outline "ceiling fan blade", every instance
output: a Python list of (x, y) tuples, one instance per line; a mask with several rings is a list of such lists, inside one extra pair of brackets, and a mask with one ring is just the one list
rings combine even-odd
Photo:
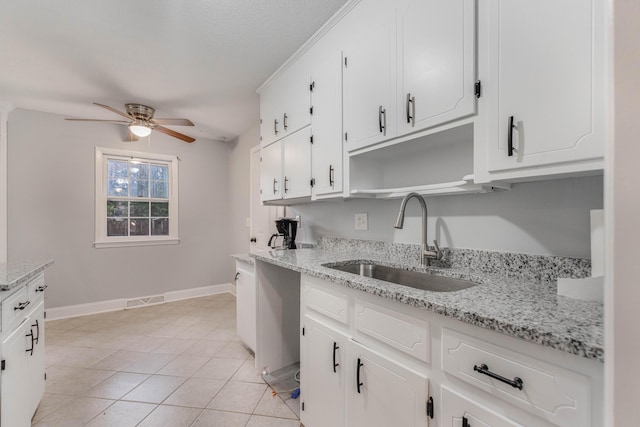
[(182, 140), (186, 142), (191, 143), (195, 141), (195, 139), (186, 135), (183, 134), (164, 127), (162, 126), (158, 126), (153, 129), (165, 134)]
[(157, 123), (158, 125), (173, 126), (194, 126), (194, 125), (190, 120), (186, 119), (164, 118), (155, 118), (150, 121)]
[(82, 121), (95, 122), (108, 123), (123, 124), (127, 125), (131, 122), (127, 121), (119, 120), (111, 120), (93, 119), (73, 118), (65, 118), (65, 120), (72, 121)]
[(126, 113), (124, 112), (122, 112), (112, 107), (105, 105), (97, 103), (94, 103), (94, 105), (96, 105), (111, 111), (124, 117), (128, 119), (134, 119)]

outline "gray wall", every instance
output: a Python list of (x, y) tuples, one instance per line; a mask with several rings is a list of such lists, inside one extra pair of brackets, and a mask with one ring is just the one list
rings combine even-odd
[(230, 215), (231, 244), (230, 242), (231, 253), (245, 253), (249, 251), (250, 228), (246, 226), (250, 216), (250, 149), (259, 144), (260, 132), (259, 123), (257, 122), (237, 138), (230, 142), (229, 167), (229, 187), (230, 197), (229, 201)]
[[(177, 290), (231, 282), (233, 278), (233, 267), (229, 260), (230, 221), (228, 184), (229, 176), (228, 169), (229, 147), (224, 143), (200, 139), (191, 145), (155, 132), (149, 142), (123, 143), (126, 128), (107, 124), (77, 123), (65, 122), (61, 116), (24, 110), (16, 110), (9, 115), (8, 170), (8, 191), (9, 261), (54, 258), (55, 264), (47, 271), (48, 287), (46, 304), (48, 308), (115, 299), (152, 295)], [(94, 249), (94, 146), (101, 146), (177, 155), (181, 160), (179, 168), (180, 245)]]
[[(430, 244), (436, 237), (442, 247), (451, 247), (590, 258), (590, 209), (601, 209), (603, 204), (603, 185), (601, 176), (588, 177), (515, 184), (511, 190), (495, 193), (431, 197), (425, 198), (428, 209), (428, 236)], [(404, 243), (421, 243), (421, 219), (418, 204), (412, 199), (407, 206), (404, 230), (397, 230), (393, 228), (401, 200), (348, 200), (299, 205), (288, 209), (287, 216), (301, 214), (303, 227), (299, 232), (301, 241), (312, 242), (320, 235), (343, 237)], [(354, 213), (368, 212), (369, 231), (354, 231)]]

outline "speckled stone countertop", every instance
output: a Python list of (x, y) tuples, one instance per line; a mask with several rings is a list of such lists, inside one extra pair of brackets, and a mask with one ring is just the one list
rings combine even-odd
[(0, 263), (0, 302), (12, 294), (11, 290), (15, 289), (25, 284), (31, 279), (36, 276), (49, 266), (53, 264), (53, 260), (47, 260), (49, 261), (33, 262), (20, 262)]
[[(249, 254), (256, 259), (333, 282), (338, 284), (421, 308), (468, 323), (591, 359), (604, 361), (603, 303), (577, 300), (557, 295), (556, 277), (584, 277), (590, 274), (590, 260), (468, 250), (445, 251), (445, 261), (439, 263), (447, 268), (431, 267), (424, 269), (419, 266), (416, 245), (396, 245), (379, 242), (345, 244), (343, 239), (324, 239), (316, 249), (253, 252)], [(480, 284), (470, 288), (453, 292), (434, 292), (421, 290), (339, 271), (322, 265), (329, 263), (343, 264), (353, 260), (374, 261), (379, 264), (473, 281)]]
[(253, 258), (248, 254), (232, 254), (231, 257), (240, 262), (242, 262), (246, 264), (253, 265), (255, 264), (254, 258)]

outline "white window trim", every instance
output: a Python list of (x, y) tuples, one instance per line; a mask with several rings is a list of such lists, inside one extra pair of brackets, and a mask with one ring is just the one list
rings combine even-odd
[[(178, 156), (140, 152), (102, 147), (95, 147), (95, 235), (94, 248), (103, 248), (135, 246), (167, 245), (180, 243), (178, 226), (179, 222), (178, 211)], [(110, 237), (106, 235), (106, 211), (107, 201), (105, 175), (106, 162), (104, 157), (119, 157), (125, 160), (137, 159), (145, 161), (157, 161), (170, 162), (169, 176), (169, 236), (133, 236), (129, 237), (114, 236)]]

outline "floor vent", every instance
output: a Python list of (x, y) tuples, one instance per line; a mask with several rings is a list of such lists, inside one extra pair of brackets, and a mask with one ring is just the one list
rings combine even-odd
[(125, 309), (126, 309), (161, 304), (165, 302), (165, 298), (164, 295), (157, 295), (159, 296), (154, 296), (138, 298), (130, 299), (126, 301)]

